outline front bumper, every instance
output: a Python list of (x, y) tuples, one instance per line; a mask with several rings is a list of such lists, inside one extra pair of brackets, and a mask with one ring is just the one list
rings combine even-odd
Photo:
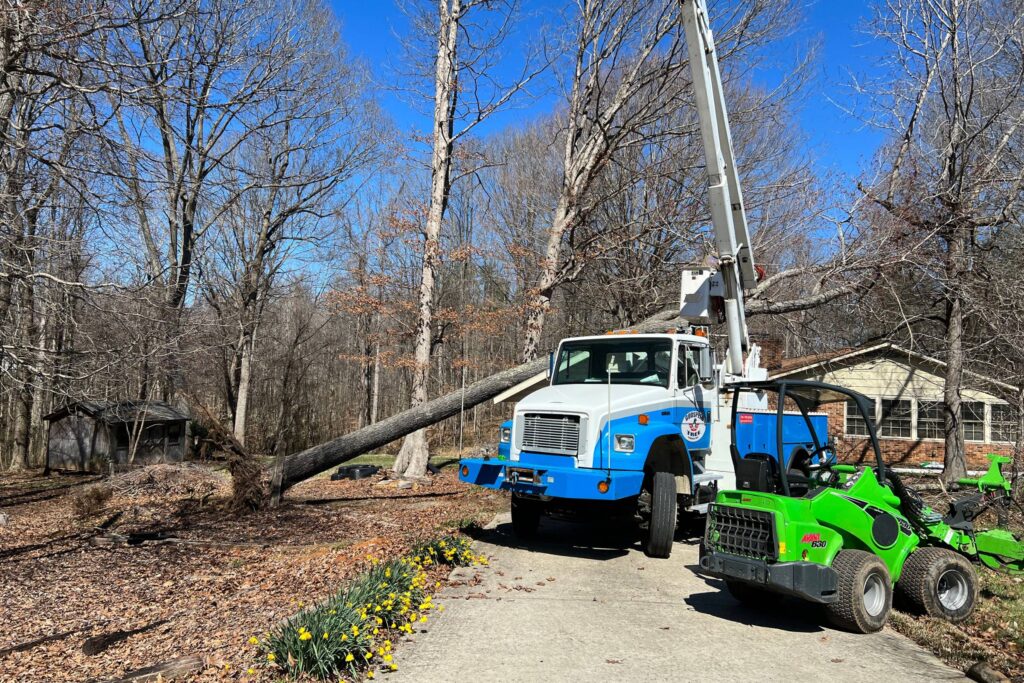
[(835, 602), (838, 579), (838, 573), (830, 567), (810, 562), (792, 562), (774, 563), (713, 551), (703, 551), (700, 558), (701, 573), (727, 580), (737, 580), (775, 592), (793, 596), (816, 603), (825, 604)]
[[(489, 488), (513, 491), (525, 495), (555, 498), (612, 501), (639, 495), (643, 481), (643, 471), (600, 470), (493, 459), (470, 458), (461, 460), (459, 464), (459, 479), (468, 483)], [(601, 482), (607, 482), (608, 490), (602, 493), (598, 487)]]

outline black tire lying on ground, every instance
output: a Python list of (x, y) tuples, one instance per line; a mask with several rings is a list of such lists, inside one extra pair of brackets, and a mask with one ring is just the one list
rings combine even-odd
[(826, 611), (833, 624), (840, 628), (861, 633), (870, 633), (880, 630), (885, 624), (891, 610), (893, 593), (891, 579), (885, 563), (877, 555), (859, 550), (841, 550), (831, 565), (838, 572), (838, 582), (836, 600), (826, 606)]
[(979, 586), (975, 569), (965, 557), (949, 549), (932, 547), (923, 547), (915, 550), (906, 561), (897, 589), (901, 597), (917, 612), (957, 623), (966, 620), (973, 611), (978, 596)]
[(380, 471), (380, 467), (373, 465), (345, 465), (339, 467), (331, 477), (332, 480), (351, 479), (356, 480), (366, 478), (375, 475)]

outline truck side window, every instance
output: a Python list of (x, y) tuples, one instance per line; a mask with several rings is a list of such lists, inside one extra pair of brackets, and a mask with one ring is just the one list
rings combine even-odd
[(699, 383), (699, 367), (698, 354), (697, 350), (691, 347), (680, 345), (678, 354), (677, 383), (678, 388), (685, 388), (693, 386)]
[(567, 383), (582, 382), (587, 379), (590, 373), (589, 367), (591, 354), (589, 349), (572, 349), (567, 354), (563, 354), (560, 364), (556, 370), (556, 383)]

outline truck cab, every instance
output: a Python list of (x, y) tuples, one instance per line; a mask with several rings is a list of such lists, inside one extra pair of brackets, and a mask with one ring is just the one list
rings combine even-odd
[[(671, 332), (659, 334), (612, 334), (564, 339), (551, 359), (548, 385), (518, 402), (511, 423), (502, 426), (499, 456), (461, 460), (459, 478), (470, 483), (513, 492), (513, 523), (517, 533), (530, 536), (543, 514), (576, 514), (597, 509), (637, 518), (649, 539), (656, 478), (671, 487), (672, 514), (671, 530), (657, 529), (670, 548), (677, 508), (700, 513), (714, 497), (721, 474), (708, 471), (709, 466), (731, 472), (728, 449), (720, 453), (721, 463), (714, 462), (710, 424), (718, 408), (718, 372), (707, 337), (696, 334)], [(668, 548), (654, 547), (655, 554), (667, 554)]]

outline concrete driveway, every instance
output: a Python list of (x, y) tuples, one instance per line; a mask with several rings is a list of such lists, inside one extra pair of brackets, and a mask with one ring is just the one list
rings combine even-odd
[(607, 535), (595, 528), (543, 520), (540, 540), (527, 546), (513, 537), (508, 515), (501, 515), (478, 540), (477, 550), (491, 557), (490, 567), (456, 570), (456, 585), (445, 589), (437, 599), (447, 608), (397, 651), (398, 671), (387, 676), (389, 683), (404, 681), (827, 681), (837, 683), (844, 681), (963, 681), (968, 679), (890, 628), (873, 635), (858, 635), (830, 629), (820, 610), (799, 601), (783, 601), (781, 609), (770, 613), (750, 609), (736, 603), (718, 581), (706, 580), (692, 572), (698, 557), (696, 541), (677, 541), (670, 560), (648, 559), (637, 547), (608, 547)]

